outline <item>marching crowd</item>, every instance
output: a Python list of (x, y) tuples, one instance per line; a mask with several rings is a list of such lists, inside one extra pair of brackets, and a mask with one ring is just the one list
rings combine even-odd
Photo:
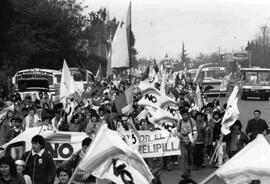
[[(160, 128), (149, 122), (147, 118), (136, 121), (136, 117), (144, 108), (137, 103), (142, 97), (140, 90), (134, 90), (133, 110), (131, 114), (127, 115), (119, 115), (116, 110), (113, 101), (129, 86), (128, 82), (120, 84), (118, 89), (110, 88), (108, 84), (99, 84), (110, 90), (104, 90), (97, 100), (84, 100), (77, 104), (72, 112), (64, 109), (63, 104), (52, 102), (47, 92), (39, 92), (38, 95), (26, 96), (23, 100), (19, 93), (1, 99), (0, 103), (1, 109), (14, 104), (14, 110), (10, 110), (5, 114), (0, 121), (0, 146), (8, 142), (28, 128), (35, 127), (56, 131), (84, 132), (90, 136), (82, 141), (82, 147), (80, 151), (73, 154), (70, 159), (61, 163), (55, 163), (50, 155), (45, 149), (45, 141), (42, 136), (37, 135), (32, 138), (32, 150), (25, 153), (22, 157), (15, 160), (9, 156), (4, 156), (0, 158), (0, 184), (19, 184), (24, 183), (43, 184), (53, 184), (56, 176), (61, 184), (68, 183), (72, 173), (85, 153), (86, 150), (103, 122), (107, 123), (109, 128), (116, 131), (122, 126), (126, 131), (133, 126), (138, 130), (149, 130), (153, 131)], [(192, 102), (182, 95), (175, 97), (181, 116), (179, 120), (162, 126), (170, 131), (176, 130), (174, 134), (179, 137), (180, 141), (182, 177), (186, 178), (191, 176), (191, 171), (200, 169), (209, 166), (209, 160), (213, 157), (213, 164), (218, 167), (238, 152), (247, 144), (255, 138), (257, 134), (267, 134), (268, 128), (267, 124), (264, 120), (260, 119), (260, 110), (254, 110), (254, 118), (249, 121), (247, 125), (246, 131), (242, 130), (242, 123), (238, 119), (231, 128), (231, 133), (224, 137), (219, 147), (218, 145), (221, 135), (221, 122), (226, 108), (226, 104), (220, 105), (218, 100), (210, 101), (204, 95), (204, 108), (200, 111), (192, 109)], [(178, 165), (178, 155), (164, 157), (160, 159), (153, 158), (145, 160), (151, 170), (157, 170), (155, 160), (161, 160), (159, 167), (169, 170)], [(81, 172), (81, 183), (91, 183), (95, 182), (95, 178), (86, 172)], [(132, 117), (133, 121), (129, 121)]]

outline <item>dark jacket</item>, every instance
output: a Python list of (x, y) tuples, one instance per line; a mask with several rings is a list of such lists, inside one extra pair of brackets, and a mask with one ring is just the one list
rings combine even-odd
[(252, 140), (256, 138), (257, 134), (261, 134), (268, 129), (268, 126), (265, 120), (261, 119), (258, 120), (252, 119), (250, 121), (249, 119), (246, 129), (246, 134), (252, 133), (251, 134), (250, 139)]
[(26, 174), (30, 176), (33, 184), (54, 184), (55, 177), (56, 173), (56, 168), (53, 159), (50, 154), (45, 151), (41, 156), (37, 155), (33, 155), (31, 151), (27, 151), (23, 156), (22, 159), (26, 162), (25, 173)]
[(225, 141), (226, 139), (227, 147), (226, 145), (227, 152), (236, 152), (240, 151), (243, 147), (249, 143), (249, 139), (247, 135), (244, 132), (240, 131), (238, 132), (232, 132), (226, 136), (225, 137)]
[[(74, 153), (70, 158), (70, 159), (65, 161), (60, 165), (65, 168), (69, 168), (71, 170), (75, 171), (75, 170), (77, 166), (81, 160), (82, 159), (81, 150), (78, 150), (80, 151)], [(82, 179), (83, 175), (87, 174), (87, 172), (82, 170), (78, 169), (73, 180), (73, 183), (78, 184), (76, 183), (84, 184), (88, 184), (92, 182), (95, 182), (95, 177), (91, 175), (86, 181), (82, 181)]]
[(25, 181), (23, 177), (19, 176), (15, 177), (11, 177), (11, 179), (7, 181), (6, 181), (2, 178), (0, 178), (0, 184), (25, 184)]

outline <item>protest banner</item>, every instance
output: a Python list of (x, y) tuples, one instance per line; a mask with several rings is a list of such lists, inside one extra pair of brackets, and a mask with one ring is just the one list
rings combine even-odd
[[(167, 156), (176, 155), (180, 155), (181, 153), (180, 149), (179, 138), (175, 136), (168, 131), (166, 130), (157, 130), (155, 131), (138, 131), (138, 132), (140, 136), (140, 144), (138, 150), (143, 158), (150, 158)], [(133, 144), (136, 144), (138, 140), (136, 136), (129, 132), (126, 133), (127, 137), (133, 140), (131, 140)]]
[[(179, 140), (178, 138), (172, 135), (169, 131), (165, 130), (158, 130), (154, 131), (138, 131), (140, 138), (140, 143), (138, 147), (139, 152), (143, 158), (160, 157), (165, 156), (176, 155), (180, 155)], [(82, 141), (88, 135), (83, 132), (60, 132), (46, 131), (39, 134), (44, 137), (46, 141), (46, 150), (50, 153), (54, 160), (67, 160), (74, 153), (80, 150)], [(3, 149), (2, 154), (8, 155), (12, 155), (13, 159), (20, 159), (23, 153), (21, 153), (31, 150), (32, 145), (31, 140), (34, 135), (38, 134), (40, 127), (30, 128), (13, 139), (8, 143), (0, 147)], [(128, 141), (135, 145), (139, 143), (138, 139), (134, 132), (127, 131), (126, 135), (129, 140)]]

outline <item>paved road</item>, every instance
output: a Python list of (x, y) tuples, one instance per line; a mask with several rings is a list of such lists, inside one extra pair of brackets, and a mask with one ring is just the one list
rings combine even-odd
[[(238, 103), (238, 107), (240, 112), (240, 116), (239, 118), (242, 123), (243, 127), (243, 130), (245, 130), (247, 123), (249, 119), (253, 118), (253, 111), (256, 109), (260, 109), (262, 113), (261, 116), (262, 119), (265, 119), (268, 124), (269, 128), (270, 126), (270, 101), (263, 101), (254, 98), (254, 99), (247, 100), (243, 100), (239, 99)], [(181, 174), (182, 174), (180, 166), (176, 166), (178, 167), (174, 167), (171, 171), (162, 170), (161, 173), (161, 179), (163, 184), (178, 184), (178, 183), (181, 178)], [(205, 168), (199, 171), (193, 171), (192, 174), (192, 179), (197, 182), (199, 183), (200, 182), (213, 172), (216, 170), (213, 168)], [(229, 94), (227, 94), (227, 97), (221, 97), (220, 100), (220, 104), (222, 105), (227, 102), (227, 101)], [(210, 100), (211, 100), (215, 98), (210, 98)]]

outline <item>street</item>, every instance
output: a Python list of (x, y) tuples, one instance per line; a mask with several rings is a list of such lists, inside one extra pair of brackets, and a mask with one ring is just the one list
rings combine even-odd
[[(243, 100), (239, 99), (238, 103), (238, 107), (240, 112), (240, 116), (239, 118), (242, 123), (243, 127), (244, 128), (241, 129), (245, 131), (246, 126), (249, 119), (253, 118), (253, 111), (256, 109), (260, 109), (262, 113), (261, 116), (262, 119), (265, 119), (268, 124), (269, 128), (270, 126), (270, 102), (268, 101), (263, 101), (253, 98), (255, 99)], [(180, 161), (178, 165), (179, 166), (173, 168), (171, 171), (162, 170), (161, 175), (161, 179), (163, 184), (176, 184), (180, 181), (182, 172), (181, 171)], [(216, 170), (214, 169), (216, 168), (207, 168), (207, 167), (197, 171), (192, 171), (192, 173), (191, 178), (198, 183), (202, 181), (209, 175)], [(227, 102), (228, 98), (230, 94), (228, 92), (226, 97), (221, 97), (220, 100), (220, 105), (222, 105)], [(212, 97), (208, 99), (211, 101), (216, 98)]]

